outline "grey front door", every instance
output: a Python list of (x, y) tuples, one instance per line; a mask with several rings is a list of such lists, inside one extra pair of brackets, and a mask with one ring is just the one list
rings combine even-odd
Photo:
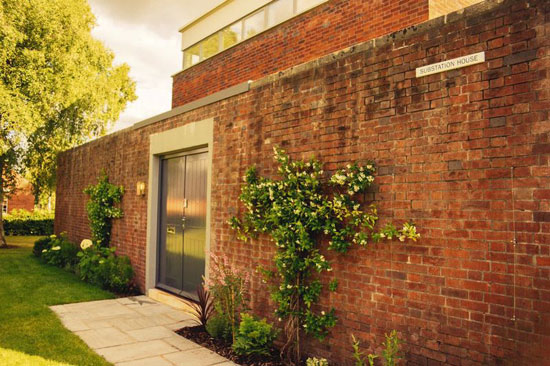
[(159, 256), (157, 286), (177, 294), (195, 298), (197, 285), (201, 284), (205, 269), (206, 216), (207, 184), (207, 152), (197, 152), (184, 155), (170, 156), (163, 159), (161, 165), (160, 225), (159, 240)]

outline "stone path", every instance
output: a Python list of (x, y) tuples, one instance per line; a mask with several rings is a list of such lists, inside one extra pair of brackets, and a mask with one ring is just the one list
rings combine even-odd
[(50, 308), (59, 316), (65, 327), (76, 334), (96, 352), (117, 366), (237, 366), (233, 362), (174, 333), (174, 331), (183, 327), (196, 324), (190, 315), (182, 311), (160, 303), (145, 296), (123, 298), (54, 306)]

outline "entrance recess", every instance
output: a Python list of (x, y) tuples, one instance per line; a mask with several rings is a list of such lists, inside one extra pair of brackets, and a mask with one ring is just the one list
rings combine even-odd
[(168, 156), (164, 157), (161, 161), (160, 172), (161, 176), (159, 242), (157, 287), (188, 297), (195, 298), (197, 286), (201, 284), (205, 271), (206, 218), (207, 206), (207, 184), (208, 154), (204, 149), (188, 153)]

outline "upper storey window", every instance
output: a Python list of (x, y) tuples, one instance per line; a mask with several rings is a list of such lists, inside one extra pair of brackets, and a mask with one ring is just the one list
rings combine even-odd
[(185, 69), (215, 55), (220, 52), (232, 47), (242, 41), (250, 38), (285, 21), (329, 0), (276, 0), (269, 2), (265, 5), (231, 24), (221, 29), (192, 45), (187, 47), (183, 50), (184, 56), (183, 68)]

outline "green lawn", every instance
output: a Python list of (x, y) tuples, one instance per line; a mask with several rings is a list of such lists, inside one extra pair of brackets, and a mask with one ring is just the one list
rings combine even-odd
[(53, 305), (113, 298), (112, 294), (80, 281), (76, 276), (61, 269), (43, 264), (32, 255), (32, 245), (36, 237), (7, 237), (8, 244), (18, 247), (0, 250), (0, 355), (1, 365), (40, 365), (57, 366), (61, 364), (78, 365), (111, 365), (87, 347), (85, 343), (65, 328), (48, 306)]

